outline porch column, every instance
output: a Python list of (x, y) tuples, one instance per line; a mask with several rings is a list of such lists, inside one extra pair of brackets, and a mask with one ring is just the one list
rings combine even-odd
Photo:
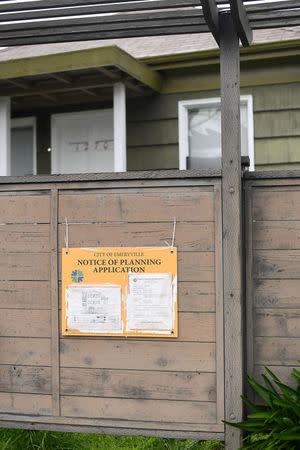
[[(243, 392), (243, 309), (242, 268), (243, 261), (242, 240), (242, 205), (240, 115), (240, 81), (239, 40), (233, 24), (231, 14), (223, 12), (220, 15), (220, 60), (221, 82), (221, 112), (222, 134), (222, 192), (223, 214), (223, 265), (224, 307), (224, 344), (225, 366), (225, 417), (227, 421), (237, 422), (242, 420), (242, 401), (240, 396)], [(225, 446), (227, 450), (235, 450), (240, 447), (241, 430), (225, 425)]]
[(11, 170), (10, 157), (10, 146), (11, 148), (10, 141), (10, 97), (0, 97), (0, 176), (5, 176), (10, 175)]
[(121, 82), (114, 83), (113, 92), (114, 132), (114, 172), (124, 172), (127, 170), (126, 145), (126, 91), (125, 84)]

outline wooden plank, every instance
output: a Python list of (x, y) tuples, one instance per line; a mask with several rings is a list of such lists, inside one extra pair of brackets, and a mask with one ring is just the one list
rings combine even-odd
[[(112, 172), (53, 175), (11, 176), (0, 177), (3, 192), (9, 191), (15, 195), (20, 195), (20, 191), (24, 191), (25, 185), (27, 190), (34, 191), (40, 191), (40, 183), (43, 183), (44, 190), (49, 190), (53, 187), (53, 183), (57, 183), (57, 188), (69, 191), (80, 188), (82, 190), (100, 188), (103, 194), (104, 189), (137, 188), (139, 192), (143, 188), (151, 188), (148, 190), (158, 187), (170, 190), (170, 186), (175, 187), (200, 186), (204, 190), (218, 182), (221, 176), (221, 169), (196, 169), (192, 170), (185, 170), (137, 171), (116, 173)], [(84, 53), (88, 52), (85, 49)]]
[(22, 414), (47, 415), (51, 415), (51, 396), (47, 395), (32, 394), (10, 393), (6, 393), (0, 392), (0, 396), (1, 412), (17, 414), (15, 413)]
[(179, 313), (179, 336), (180, 340), (185, 341), (212, 342), (216, 342), (216, 319), (214, 313), (194, 313), (189, 312), (185, 313)]
[[(132, 12), (131, 14), (104, 14), (101, 18), (101, 24), (99, 24), (99, 19), (97, 15), (80, 16), (79, 14), (70, 18), (52, 18), (45, 20), (37, 20), (31, 21), (30, 26), (26, 26), (24, 21), (13, 21), (9, 23), (1, 22), (1, 31), (5, 32), (5, 38), (10, 39), (23, 37), (28, 39), (36, 35), (39, 37), (48, 37), (52, 34), (52, 42), (55, 42), (55, 35), (65, 35), (65, 41), (68, 42), (69, 34), (74, 34), (104, 31), (105, 32), (119, 30), (123, 32), (133, 30), (135, 25), (137, 29), (143, 27), (148, 30), (154, 28), (178, 26), (184, 26), (190, 23), (190, 25), (204, 25), (204, 29), (208, 30), (201, 11), (194, 8), (184, 8), (178, 16), (178, 12), (172, 9), (168, 11), (160, 11), (160, 10)], [(147, 21), (147, 26), (145, 26), (145, 21)]]
[(284, 279), (300, 279), (300, 250), (257, 250), (254, 252), (253, 273), (253, 277), (263, 279), (267, 278)]
[[(146, 422), (142, 422), (140, 427), (137, 427), (136, 422), (131, 422), (133, 427), (129, 429), (129, 425), (126, 421), (126, 426), (122, 427), (123, 422), (119, 421), (117, 424), (117, 429), (115, 424), (108, 428), (107, 424), (94, 426), (86, 425), (67, 425), (49, 422), (45, 424), (39, 417), (39, 422), (33, 422), (32, 420), (33, 416), (19, 416), (18, 422), (10, 420), (9, 415), (3, 414), (1, 421), (1, 426), (5, 428), (54, 431), (59, 432), (89, 433), (110, 435), (133, 436), (144, 436), (166, 438), (190, 439), (202, 441), (211, 440), (215, 440), (224, 441), (224, 433), (220, 426), (221, 425), (215, 425), (216, 430), (212, 431), (213, 425), (201, 425), (201, 431), (194, 431), (196, 425), (189, 425), (189, 427), (192, 431), (175, 430), (169, 431), (165, 425), (163, 429), (158, 429), (156, 424), (153, 429), (147, 429), (143, 424)], [(203, 431), (204, 427), (209, 428), (209, 431)], [(186, 424), (184, 427), (187, 428)]]
[(254, 305), (259, 308), (282, 308), (286, 309), (293, 308), (300, 308), (300, 298), (299, 294), (300, 288), (300, 279), (290, 280), (291, 279), (286, 280), (282, 279), (278, 280), (266, 280), (254, 280), (254, 285), (255, 287), (253, 291), (254, 299)]
[(220, 45), (220, 33), (219, 16), (219, 12), (216, 0), (201, 0), (201, 4), (203, 12), (204, 17), (209, 27), (209, 29), (213, 35), (218, 45)]
[(46, 309), (50, 309), (50, 287), (49, 282), (39, 281), (0, 281), (0, 308)]
[(254, 229), (253, 244), (253, 248), (261, 250), (265, 249), (280, 250), (295, 250), (300, 249), (300, 221), (260, 221), (253, 224)]
[[(173, 229), (173, 225), (171, 222), (163, 226), (158, 223), (120, 223), (116, 224), (112, 223), (108, 224), (76, 224), (68, 226), (69, 234), (69, 247), (114, 247), (165, 246), (167, 241), (171, 245)], [(177, 222), (176, 227), (176, 245), (179, 251), (214, 251), (214, 226), (213, 222), (194, 222), (190, 223), (186, 222)], [(59, 247), (65, 247), (65, 224), (59, 225)]]
[(215, 284), (211, 282), (178, 282), (178, 307), (179, 311), (209, 312), (215, 312), (216, 308), (215, 303)]
[(254, 122), (255, 138), (271, 137), (295, 136), (300, 134), (300, 110), (295, 110), (291, 111), (277, 111), (256, 113), (254, 117)]
[(56, 188), (51, 191), (51, 223), (50, 228), (51, 250), (51, 258), (50, 263), (51, 277), (50, 281), (51, 293), (51, 362), (52, 370), (51, 374), (52, 388), (52, 415), (60, 415), (60, 391), (59, 346), (59, 317), (58, 282), (58, 192)]
[(129, 420), (141, 420), (145, 421), (152, 420), (168, 422), (203, 423), (215, 423), (216, 419), (216, 405), (212, 402), (189, 402), (157, 400), (141, 400), (125, 399), (84, 397), (62, 396), (61, 401), (62, 414), (71, 417), (87, 417), (96, 418), (106, 417), (118, 419), (126, 417)]
[(253, 216), (254, 220), (293, 220), (300, 220), (300, 192), (291, 187), (287, 190), (282, 190), (278, 187), (262, 190), (256, 188), (253, 192)]
[[(254, 358), (254, 335), (253, 312), (253, 308), (254, 300), (253, 300), (255, 289), (254, 285), (255, 281), (253, 278), (253, 223), (254, 225), (253, 216), (253, 203), (252, 205), (253, 195), (251, 184), (246, 182), (245, 185), (244, 206), (245, 210), (244, 223), (245, 231), (244, 229), (245, 249), (245, 285), (246, 303), (245, 307), (246, 321), (246, 338), (244, 341), (246, 348), (246, 356), (245, 365), (247, 376), (253, 376)], [(251, 391), (249, 383), (245, 383), (244, 390), (248, 398), (253, 400), (253, 392)]]
[(300, 340), (299, 338), (267, 337), (256, 337), (254, 341), (254, 361), (256, 365), (270, 366), (271, 365), (279, 365), (286, 366), (284, 365), (292, 366), (296, 363), (299, 356)]
[(216, 271), (215, 280), (216, 278), (215, 284), (216, 296), (215, 300), (216, 308), (216, 359), (217, 393), (217, 421), (221, 424), (224, 417), (224, 394), (225, 396), (224, 387), (224, 320), (223, 299), (224, 295), (223, 290), (223, 269), (222, 236), (222, 191), (221, 186), (217, 185), (214, 187), (215, 195), (215, 273)]
[(292, 337), (296, 337), (300, 338), (300, 309), (291, 309), (287, 311), (283, 310), (272, 309), (268, 308), (269, 309), (254, 309), (254, 335), (257, 336)]
[[(13, 37), (7, 38), (4, 36), (0, 41), (2, 46), (11, 46), (28, 45), (54, 43), (65, 42), (83, 41), (99, 39), (112, 39), (136, 37), (158, 36), (167, 35), (193, 33), (208, 32), (208, 28), (207, 26), (196, 13), (196, 18), (185, 18), (184, 22), (171, 19), (171, 24), (169, 23), (164, 26), (162, 25), (167, 19), (162, 19), (157, 27), (145, 28), (144, 21), (138, 24), (141, 25), (137, 28), (125, 29), (123, 25), (122, 29), (118, 29), (116, 25), (111, 26), (110, 25), (106, 31), (102, 31), (100, 25), (97, 32), (82, 28), (82, 31), (72, 34), (72, 27), (67, 30), (63, 28), (60, 29), (61, 34), (56, 34), (52, 37), (51, 33), (52, 29), (48, 29), (46, 35), (41, 35), (31, 32), (29, 36), (23, 37), (22, 36), (14, 38)], [(293, 25), (291, 19), (288, 24)], [(194, 22), (191, 25), (190, 21)]]
[(189, 342), (189, 343), (157, 341), (118, 340), (80, 339), (61, 339), (60, 351), (61, 367), (75, 367), (142, 370), (177, 371), (196, 371), (215, 372), (215, 343), (205, 343)]
[(46, 394), (51, 394), (51, 369), (48, 367), (42, 367), (24, 366), (10, 365), (0, 366), (0, 391), (3, 392), (23, 393)]
[(278, 175), (280, 178), (280, 173), (285, 172), (289, 173), (288, 172), (292, 173), (297, 172), (300, 168), (300, 163), (289, 163), (285, 164), (283, 163), (279, 163), (281, 164), (276, 164), (272, 165), (272, 164), (261, 165), (257, 165), (256, 167), (257, 173), (263, 173), (270, 172), (269, 176), (271, 179), (270, 174), (275, 172), (279, 174)]
[(255, 187), (259, 186), (260, 187), (271, 186), (274, 188), (280, 187), (282, 191), (289, 191), (292, 187), (288, 186), (283, 187), (287, 180), (293, 184), (293, 190), (299, 190), (299, 182), (300, 170), (262, 170), (255, 172), (255, 177), (253, 172), (245, 173), (245, 178), (249, 182)]
[[(184, 439), (184, 431), (193, 431), (199, 434), (193, 436), (198, 439), (199, 435), (203, 435), (202, 432), (208, 432), (205, 434), (214, 436), (215, 432), (218, 439), (224, 429), (224, 425), (209, 423), (211, 424), (202, 424), (175, 422), (157, 422), (130, 420), (100, 419), (94, 418), (68, 417), (54, 417), (41, 416), (37, 418), (31, 415), (7, 414), (0, 414), (0, 420), (12, 421), (13, 424), (17, 420), (25, 423), (35, 421), (36, 424), (43, 424), (49, 427), (51, 423), (58, 425), (69, 426), (74, 432), (84, 429), (90, 429), (89, 433), (93, 430), (92, 432), (110, 434), (115, 434), (119, 433), (123, 430), (123, 434), (130, 433), (129, 430), (133, 432), (139, 431), (139, 435), (141, 435), (141, 429), (143, 435), (149, 435), (152, 431), (152, 435), (158, 435), (156, 431), (162, 432), (170, 430), (169, 436), (171, 436), (171, 429), (173, 432), (183, 432), (182, 436)], [(113, 433), (115, 429), (117, 433)], [(111, 430), (108, 432), (105, 430)], [(188, 436), (192, 434), (188, 433)]]
[(185, 189), (183, 188), (177, 189), (175, 188), (170, 191), (165, 191), (161, 190), (156, 192), (142, 190), (138, 193), (132, 193), (129, 191), (121, 193), (104, 194), (100, 191), (97, 193), (62, 193), (60, 197), (59, 206), (59, 222), (65, 222), (66, 216), (69, 222), (111, 222), (115, 221), (134, 222), (149, 222), (149, 211), (151, 211), (151, 218), (158, 222), (172, 222), (175, 215), (178, 221), (213, 221), (213, 192), (203, 191), (197, 187)]
[[(31, 1), (27, 0), (28, 1), (18, 4), (11, 3), (5, 4), (0, 8), (5, 12), (14, 12), (30, 10), (37, 10), (46, 8), (46, 9), (63, 7), (67, 7), (82, 6), (86, 5), (86, 0), (64, 0), (62, 5), (61, 0), (40, 0), (38, 6), (35, 1)], [(98, 4), (98, 1), (94, 0), (89, 0), (89, 5)], [(102, 4), (110, 3), (110, 0), (102, 0)], [(126, 0), (118, 0), (115, 4), (121, 4)], [(187, 2), (189, 6), (192, 3)]]
[(0, 224), (0, 251), (3, 252), (48, 252), (50, 248), (49, 235), (49, 226), (45, 224), (24, 224), (20, 225), (10, 224)]
[[(210, 282), (214, 281), (215, 276), (214, 263), (214, 252), (182, 252), (178, 254), (178, 281), (205, 282)], [(59, 280), (61, 280), (61, 256), (59, 259)]]
[(50, 277), (50, 257), (48, 253), (0, 253), (0, 276), (1, 280), (7, 280), (11, 281), (18, 280), (23, 281), (27, 280), (34, 281), (39, 281), (48, 280)]
[[(93, 5), (91, 4), (87, 6), (84, 3), (75, 9), (70, 7), (65, 7), (65, 4), (61, 5), (62, 7), (50, 9), (46, 11), (40, 10), (30, 10), (31, 8), (24, 10), (12, 13), (3, 13), (1, 18), (3, 21), (14, 20), (24, 20), (44, 18), (54, 17), (65, 17), (74, 15), (99, 14), (118, 12), (125, 12), (145, 10), (149, 9), (149, 5), (141, 1), (130, 2), (117, 2), (113, 4), (105, 4), (105, 3)], [(161, 9), (173, 7), (176, 8), (185, 7), (197, 4), (196, 0), (189, 0), (188, 2), (185, 0), (160, 0), (151, 2), (151, 9)], [(32, 2), (33, 8), (37, 6)], [(74, 6), (72, 3), (70, 6)]]
[(1, 195), (0, 210), (0, 223), (49, 223), (50, 219), (50, 199), (48, 195), (43, 194), (31, 195), (33, 194), (21, 195), (13, 195), (5, 193)]
[(49, 310), (29, 310), (7, 309), (1, 309), (0, 322), (1, 336), (20, 337), (50, 337), (51, 333), (51, 315)]
[(0, 337), (0, 358), (1, 364), (25, 365), (44, 366), (50, 366), (50, 339), (40, 338), (16, 338)]
[(253, 38), (253, 34), (245, 6), (243, 3), (238, 0), (229, 0), (230, 4), (231, 13), (235, 29), (244, 47), (247, 47), (251, 45)]
[(66, 395), (121, 398), (126, 398), (183, 400), (188, 401), (216, 401), (216, 379), (215, 374), (211, 373), (189, 372), (165, 372), (135, 371), (95, 369), (61, 368), (61, 394)]

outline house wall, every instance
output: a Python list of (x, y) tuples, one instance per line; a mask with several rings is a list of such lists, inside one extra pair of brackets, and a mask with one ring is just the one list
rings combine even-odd
[[(242, 95), (253, 94), (254, 116), (255, 160), (256, 170), (291, 168), (300, 168), (300, 83), (292, 83), (290, 84), (279, 84), (249, 87), (244, 87), (240, 90)], [(178, 168), (178, 104), (179, 100), (200, 99), (220, 96), (218, 90), (203, 91), (187, 92), (172, 94), (158, 94), (148, 97), (129, 101), (127, 111), (128, 123), (127, 127), (128, 137), (128, 170)]]
[[(219, 90), (199, 90), (191, 92), (182, 92), (171, 94), (159, 94), (127, 100), (127, 164), (128, 170), (175, 169), (179, 168), (178, 143), (178, 102), (182, 100), (202, 99), (219, 96)], [(281, 83), (257, 86), (241, 87), (241, 95), (253, 94), (254, 116), (255, 162), (256, 170), (283, 169), (300, 169), (300, 83)], [(83, 105), (58, 107), (49, 109), (44, 109), (21, 114), (37, 116), (37, 169), (39, 174), (50, 173), (51, 167), (51, 154), (47, 151), (51, 144), (50, 133), (50, 119), (52, 113), (94, 109), (111, 106), (107, 104), (92, 103)]]

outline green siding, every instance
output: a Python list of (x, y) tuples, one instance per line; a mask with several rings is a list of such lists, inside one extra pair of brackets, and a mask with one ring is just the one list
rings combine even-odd
[(256, 158), (256, 165), (271, 165), (275, 164), (288, 163), (294, 164), (300, 162), (300, 136), (296, 137), (272, 138), (261, 139), (257, 139), (255, 142)]
[(178, 144), (178, 123), (177, 119), (162, 119), (164, 120), (140, 121), (141, 122), (128, 123), (127, 128), (128, 136), (127, 140), (128, 146), (140, 146), (157, 145)]
[(255, 138), (278, 137), (300, 136), (300, 108), (299, 110), (283, 111), (271, 111), (255, 113), (254, 118), (254, 130)]
[[(241, 89), (241, 95), (253, 95), (254, 117), (255, 155), (256, 169), (293, 168), (300, 162), (300, 83), (250, 87)], [(187, 100), (215, 97), (220, 95), (218, 90), (208, 91), (155, 95), (150, 97), (129, 101), (127, 106), (128, 134), (128, 168), (138, 169), (141, 163), (141, 169), (160, 168), (174, 168), (174, 164), (178, 155), (178, 101)]]
[(128, 147), (127, 156), (127, 164), (128, 170), (149, 170), (172, 169), (178, 169), (179, 165), (178, 152), (178, 145), (168, 145), (162, 146), (157, 146)]
[[(220, 96), (218, 89), (209, 91), (155, 95), (127, 100), (127, 135), (128, 149), (127, 154), (128, 170), (174, 169), (178, 167), (178, 102), (182, 100), (202, 99)], [(252, 94), (254, 107), (255, 161), (257, 170), (263, 169), (298, 168), (300, 161), (300, 83), (284, 84), (241, 88), (241, 95)], [(47, 150), (50, 145), (50, 113), (59, 111), (46, 110), (38, 112), (37, 159), (38, 173), (50, 173), (51, 161), (51, 155)], [(62, 111), (83, 110), (98, 108), (103, 105), (93, 104), (62, 108)]]

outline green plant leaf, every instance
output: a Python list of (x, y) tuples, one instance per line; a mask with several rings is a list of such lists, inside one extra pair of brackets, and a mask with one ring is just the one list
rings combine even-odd
[(251, 409), (255, 412), (265, 411), (266, 410), (266, 406), (256, 405), (249, 400), (243, 396), (241, 394), (241, 397), (244, 403)]
[(281, 440), (289, 441), (298, 440), (300, 441), (300, 433), (299, 431), (294, 433), (288, 432), (277, 433), (273, 436)]
[(297, 369), (293, 369), (292, 374), (298, 382), (298, 386), (296, 390), (281, 382), (279, 378), (269, 369), (265, 367), (267, 375), (262, 374), (265, 386), (257, 382), (249, 376), (248, 380), (253, 389), (266, 404), (265, 406), (257, 405), (242, 396), (243, 401), (252, 411), (248, 416), (248, 420), (236, 423), (226, 422), (227, 424), (243, 430), (247, 432), (247, 436), (243, 441), (243, 449), (270, 450), (296, 450), (300, 449), (299, 443), (300, 439), (300, 373)]
[(255, 431), (260, 432), (264, 425), (263, 421), (251, 421), (247, 422), (247, 421), (235, 423), (231, 422), (228, 422), (224, 420), (223, 422), (228, 425), (247, 431)]
[(279, 379), (268, 367), (264, 366), (264, 368), (266, 371), (271, 377), (274, 381), (280, 381)]
[(300, 400), (300, 396), (298, 392), (284, 384), (278, 381), (274, 382), (277, 384), (285, 398), (288, 400), (292, 399), (294, 401)]
[(274, 417), (272, 412), (259, 412), (257, 413), (250, 414), (249, 413), (248, 418), (255, 419), (266, 419)]
[(298, 370), (294, 368), (292, 371), (292, 374), (291, 374), (294, 378), (300, 382), (300, 371), (298, 371)]
[(271, 407), (272, 407), (272, 405), (274, 397), (276, 398), (277, 396), (279, 397), (278, 393), (276, 393), (276, 395), (271, 391), (267, 389), (253, 379), (249, 377), (249, 382), (253, 388), (267, 404)]
[(275, 388), (271, 382), (267, 377), (266, 375), (262, 374), (262, 376), (267, 387), (269, 387), (271, 391), (275, 394), (277, 394), (277, 392)]

